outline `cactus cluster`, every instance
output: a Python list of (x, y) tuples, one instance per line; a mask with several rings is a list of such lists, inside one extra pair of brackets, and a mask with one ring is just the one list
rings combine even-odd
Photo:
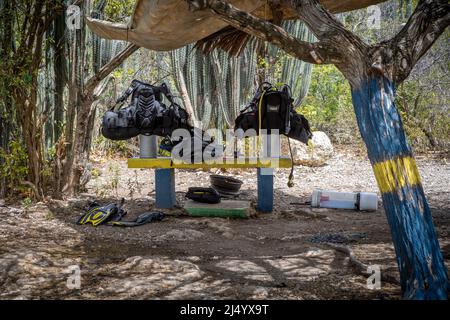
[[(241, 110), (251, 98), (252, 94), (258, 85), (257, 72), (258, 53), (256, 40), (250, 40), (240, 57), (234, 57), (219, 49), (215, 49), (210, 55), (204, 55), (191, 44), (185, 47), (170, 52), (172, 72), (178, 96), (182, 96), (182, 104), (192, 106), (194, 121), (202, 121), (203, 129), (216, 128), (223, 130), (227, 128), (233, 127), (233, 122)], [(286, 83), (291, 86), (293, 95), (296, 99), (296, 107), (306, 95), (309, 87), (311, 72), (311, 65), (286, 55), (274, 46), (268, 46), (266, 53), (268, 61), (277, 61), (281, 72), (275, 73), (270, 67), (270, 63), (266, 63), (269, 72), (265, 72), (269, 81)], [(301, 21), (285, 21), (282, 26), (291, 34), (303, 41), (313, 41), (313, 35)]]

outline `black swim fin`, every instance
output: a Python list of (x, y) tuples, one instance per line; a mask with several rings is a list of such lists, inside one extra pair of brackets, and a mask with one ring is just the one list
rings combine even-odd
[(141, 214), (133, 221), (114, 221), (108, 222), (108, 225), (114, 226), (125, 227), (130, 227), (141, 226), (141, 225), (155, 221), (161, 221), (165, 218), (165, 214), (162, 212), (154, 211), (152, 212), (145, 212)]

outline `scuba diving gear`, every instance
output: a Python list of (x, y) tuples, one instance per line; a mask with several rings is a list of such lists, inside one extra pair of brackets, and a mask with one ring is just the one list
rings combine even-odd
[(156, 211), (152, 212), (145, 212), (141, 214), (133, 221), (121, 221), (122, 219), (127, 213), (122, 207), (126, 199), (122, 199), (118, 206), (116, 203), (112, 203), (102, 206), (95, 202), (91, 203), (84, 214), (78, 219), (77, 224), (82, 225), (91, 224), (96, 227), (97, 226), (103, 224), (114, 226), (130, 227), (139, 226), (154, 221), (161, 221), (165, 217), (164, 213)]
[(165, 218), (165, 214), (162, 212), (155, 211), (153, 212), (145, 212), (141, 214), (133, 221), (113, 221), (108, 223), (108, 225), (114, 226), (125, 227), (131, 227), (140, 226), (144, 224), (149, 223), (153, 221), (161, 221)]
[(283, 85), (280, 90), (268, 82), (264, 82), (257, 91), (255, 95), (249, 104), (239, 115), (235, 121), (235, 130), (241, 129), (245, 131), (249, 129), (254, 129), (259, 136), (261, 129), (266, 129), (269, 135), (273, 129), (279, 130), (279, 133), (307, 144), (312, 135), (308, 121), (294, 110), (292, 98), (289, 85)]
[(126, 215), (126, 211), (123, 210), (122, 207), (124, 203), (124, 199), (123, 198), (118, 206), (116, 203), (111, 203), (105, 206), (101, 206), (95, 202), (91, 203), (85, 213), (78, 219), (77, 224), (82, 225), (91, 223), (93, 226), (97, 226), (101, 224), (105, 223), (109, 221), (117, 221), (122, 219), (122, 217)]
[[(289, 148), (291, 159), (293, 158), (291, 145), (289, 139), (291, 138), (307, 144), (312, 137), (312, 133), (307, 119), (302, 115), (296, 112), (293, 105), (294, 100), (292, 97), (290, 87), (285, 84), (278, 89), (268, 82), (264, 82), (257, 91), (251, 102), (239, 115), (235, 121), (235, 131), (241, 129), (245, 132), (250, 129), (255, 130), (257, 135), (261, 135), (261, 129), (265, 129), (267, 134), (271, 134), (271, 130), (279, 130), (278, 132), (288, 137)], [(290, 188), (294, 186), (294, 164), (293, 160), (289, 176), (288, 185)]]
[(194, 187), (190, 187), (187, 192), (185, 196), (185, 197), (194, 201), (204, 203), (215, 204), (220, 203), (221, 199), (220, 195), (216, 190), (212, 188)]
[[(169, 150), (172, 154), (175, 159), (186, 160), (195, 163), (198, 159), (201, 163), (204, 160), (209, 160), (218, 157), (222, 157), (224, 150), (224, 146), (218, 144), (214, 142), (214, 137), (211, 137), (207, 134), (201, 130), (197, 128), (191, 128), (189, 131), (188, 141), (184, 141), (184, 136), (177, 137), (173, 137), (173, 139), (169, 139), (171, 143), (169, 148), (166, 141), (164, 147), (165, 150)], [(190, 157), (186, 157), (182, 152), (186, 150), (190, 150)], [(201, 155), (201, 157), (196, 158), (195, 155)]]
[[(213, 144), (214, 140), (206, 135), (202, 130), (193, 127), (189, 125), (187, 112), (174, 102), (173, 96), (165, 83), (160, 86), (154, 86), (137, 80), (133, 80), (130, 87), (117, 99), (116, 105), (122, 104), (131, 96), (131, 101), (128, 107), (121, 109), (117, 111), (113, 111), (114, 107), (103, 115), (102, 130), (103, 137), (113, 140), (126, 140), (137, 136), (141, 134), (150, 135), (157, 135), (165, 138), (160, 148), (171, 152), (173, 148), (178, 148), (173, 150), (176, 158), (183, 158), (183, 148), (190, 147), (191, 152), (191, 161), (194, 161), (194, 155), (199, 154), (203, 155), (198, 159), (203, 162), (203, 156), (211, 158), (222, 155), (224, 147), (220, 145)], [(171, 140), (171, 135), (177, 129), (188, 129), (190, 141), (184, 141), (182, 137), (175, 137)], [(171, 103), (168, 108), (162, 101), (163, 95)], [(184, 144), (177, 147), (182, 142)], [(187, 140), (187, 136), (183, 137)]]
[[(154, 86), (137, 80), (133, 80), (130, 87), (117, 99), (116, 105), (104, 114), (102, 124), (102, 134), (107, 138), (113, 140), (124, 140), (132, 138), (141, 134), (165, 136), (170, 135), (172, 131), (178, 128), (184, 128), (189, 129), (188, 118), (187, 112), (174, 102), (172, 94), (165, 83), (160, 86)], [(126, 108), (121, 109), (117, 111), (113, 111), (115, 106), (124, 103), (132, 94), (130, 105)], [(168, 108), (162, 101), (163, 94), (171, 104)]]

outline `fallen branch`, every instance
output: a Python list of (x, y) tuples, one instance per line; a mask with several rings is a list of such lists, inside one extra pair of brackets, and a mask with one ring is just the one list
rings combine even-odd
[[(349, 259), (350, 263), (356, 270), (358, 274), (366, 276), (367, 276), (371, 274), (367, 271), (369, 266), (358, 260), (351, 249), (347, 246), (342, 246), (327, 242), (326, 245), (327, 245), (337, 251), (345, 254)], [(401, 285), (400, 284), (399, 280), (395, 277), (386, 274), (381, 272), (380, 277), (381, 275), (381, 280), (392, 284), (399, 285)]]
[(36, 186), (36, 185), (29, 181), (22, 181), (24, 180), (20, 181), (20, 184), (23, 185), (27, 186), (32, 189), (33, 192), (36, 198), (36, 199), (40, 200), (44, 198), (42, 194), (41, 194)]

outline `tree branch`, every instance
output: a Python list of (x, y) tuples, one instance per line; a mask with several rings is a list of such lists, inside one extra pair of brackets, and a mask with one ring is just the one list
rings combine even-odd
[(100, 84), (96, 86), (92, 94), (92, 95), (95, 101), (96, 100), (104, 93), (107, 88), (109, 84), (109, 83), (113, 82), (114, 84), (115, 80), (114, 76), (109, 76), (109, 77), (104, 79)]
[(415, 65), (450, 24), (450, 5), (447, 0), (432, 0), (434, 1), (421, 0), (417, 6), (416, 9), (402, 30), (392, 39), (387, 43), (392, 52), (394, 80), (397, 85), (404, 81), (409, 75)]
[(319, 40), (329, 40), (331, 39), (337, 42), (341, 41), (343, 34), (354, 42), (362, 43), (362, 40), (344, 27), (318, 0), (284, 0), (289, 3), (296, 12), (298, 16), (309, 28)]
[(339, 54), (330, 47), (324, 42), (312, 43), (301, 41), (290, 35), (282, 28), (239, 9), (221, 0), (187, 0), (192, 11), (209, 9), (221, 19), (236, 28), (263, 40), (273, 43), (291, 55), (303, 61), (315, 64), (326, 64), (337, 63), (339, 60)]
[(299, 17), (309, 28), (321, 42), (326, 42), (335, 52), (339, 52), (340, 57), (340, 61), (334, 64), (344, 74), (351, 84), (354, 82), (354, 79), (361, 79), (362, 75), (366, 73), (368, 65), (362, 63), (365, 59), (368, 46), (363, 40), (353, 33), (345, 28), (318, 0), (284, 0), (289, 2)]
[(85, 94), (92, 95), (96, 86), (116, 68), (126, 60), (132, 54), (140, 48), (138, 45), (130, 44), (123, 50), (118, 54), (109, 62), (105, 65), (93, 76), (86, 81), (85, 88)]

